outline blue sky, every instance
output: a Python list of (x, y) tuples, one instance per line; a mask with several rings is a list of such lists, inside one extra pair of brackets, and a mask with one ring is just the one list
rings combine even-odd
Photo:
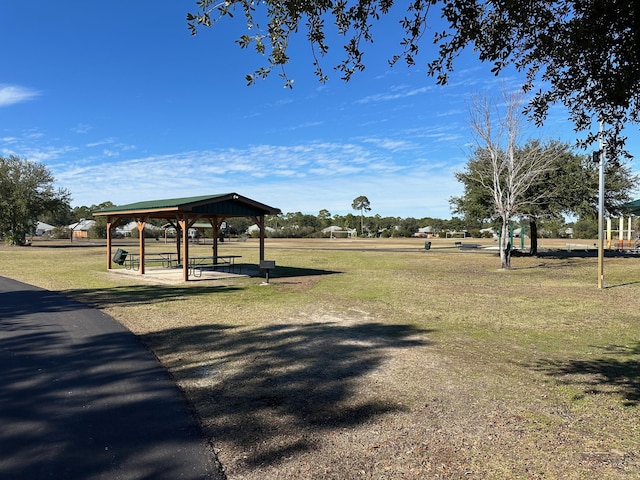
[[(386, 61), (399, 51), (400, 32), (394, 18), (376, 25), (375, 44), (366, 50), (366, 69), (346, 84), (331, 69), (337, 58), (331, 55), (322, 62), (331, 80), (322, 86), (314, 76), (310, 49), (302, 36), (293, 45), (287, 74), (295, 80), (293, 90), (285, 89), (277, 75), (248, 88), (243, 77), (263, 64), (264, 58), (239, 48), (233, 41), (246, 30), (241, 15), (191, 37), (186, 25), (186, 12), (195, 10), (195, 0), (90, 2), (75, 0), (59, 2), (37, 1), (0, 3), (0, 155), (14, 155), (46, 164), (60, 185), (71, 192), (74, 206), (98, 204), (107, 200), (119, 204), (162, 198), (236, 192), (288, 212), (348, 214), (353, 199), (364, 194), (371, 201), (371, 215), (451, 218), (448, 200), (462, 191), (454, 176), (467, 162), (472, 138), (467, 124), (469, 100), (475, 94), (499, 95), (502, 84), (512, 89), (519, 84), (519, 76), (511, 71), (497, 79), (469, 53), (460, 57), (449, 86), (437, 86), (424, 67), (433, 52), (428, 38), (423, 45), (425, 53), (411, 69), (400, 63), (391, 69)], [(576, 138), (563, 107), (554, 107), (543, 129), (529, 128), (529, 136), (572, 141)], [(640, 151), (637, 126), (628, 131), (631, 155)]]

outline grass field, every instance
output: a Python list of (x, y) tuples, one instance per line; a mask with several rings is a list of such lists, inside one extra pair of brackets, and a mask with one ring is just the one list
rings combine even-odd
[[(170, 372), (187, 396), (230, 479), (383, 479), (434, 478), (603, 479), (640, 478), (640, 255), (605, 259), (605, 289), (597, 289), (597, 261), (593, 256), (545, 255), (538, 257), (513, 257), (511, 271), (500, 271), (497, 252), (453, 249), (454, 240), (435, 239), (431, 250), (424, 251), (424, 240), (267, 240), (266, 255), (279, 265), (267, 287), (260, 278), (241, 278), (163, 286), (106, 273), (104, 247), (89, 244), (59, 245), (36, 242), (32, 248), (0, 247), (0, 275), (47, 288), (98, 307), (137, 334)], [(221, 254), (241, 254), (243, 262), (258, 263), (257, 241), (221, 243)], [(192, 252), (210, 251), (210, 247), (193, 247)], [(542, 247), (554, 247), (553, 241), (543, 240)], [(167, 249), (150, 243), (148, 249)]]

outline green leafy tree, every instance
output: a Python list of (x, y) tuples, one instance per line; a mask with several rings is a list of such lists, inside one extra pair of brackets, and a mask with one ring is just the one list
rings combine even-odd
[[(94, 217), (95, 223), (91, 228), (91, 233), (94, 238), (107, 238), (107, 217), (103, 216)], [(82, 218), (93, 218), (91, 212), (116, 206), (108, 200), (97, 205), (93, 205), (90, 207), (76, 207), (78, 208), (73, 210), (80, 215), (90, 214), (86, 216), (81, 216), (76, 219), (79, 220)]]
[(12, 245), (24, 245), (26, 235), (33, 232), (40, 216), (48, 212), (53, 212), (69, 208), (70, 195), (65, 189), (54, 189), (54, 178), (44, 165), (33, 162), (12, 155), (7, 158), (0, 157), (0, 235)]
[[(227, 224), (230, 234), (235, 235), (240, 235), (245, 234), (250, 226), (254, 223), (253, 220), (247, 217), (238, 217), (234, 218), (230, 218), (225, 220)], [(275, 230), (277, 230), (280, 225), (277, 222), (279, 217), (273, 216), (268, 218), (269, 226)]]
[(342, 225), (341, 225), (344, 229), (348, 229), (355, 228), (357, 225), (357, 219), (353, 214), (349, 213), (342, 217)]
[(320, 222), (317, 216), (306, 214), (299, 212), (289, 212), (280, 217), (281, 232), (279, 233), (283, 236), (293, 238), (299, 238), (313, 236), (321, 229)]
[[(530, 254), (537, 255), (538, 222), (545, 220), (545, 236), (556, 235), (564, 221), (565, 216), (574, 215), (584, 219), (592, 219), (597, 217), (598, 190), (598, 169), (589, 156), (576, 154), (570, 150), (568, 145), (554, 141), (556, 145), (553, 150), (562, 149), (564, 150), (530, 187), (524, 195), (533, 201), (521, 205), (520, 214), (529, 220), (531, 245)], [(485, 162), (489, 159), (475, 157), (469, 161), (465, 170), (455, 174), (457, 179), (465, 186), (463, 196), (450, 198), (453, 211), (482, 222), (491, 221), (494, 216), (490, 192), (480, 184), (476, 178), (479, 163)], [(640, 178), (632, 173), (629, 167), (622, 163), (612, 162), (606, 165), (605, 182), (605, 210), (610, 215), (618, 215), (623, 204), (629, 201), (636, 185), (640, 182)]]
[[(532, 155), (549, 156), (550, 160), (546, 169), (539, 172), (537, 176), (522, 193), (514, 215), (528, 218), (531, 231), (531, 255), (537, 254), (537, 219), (544, 216), (560, 216), (574, 211), (575, 204), (585, 197), (584, 182), (585, 173), (580, 168), (581, 158), (570, 153), (566, 144), (553, 141), (544, 146), (538, 141), (530, 141), (523, 146), (515, 149), (514, 155), (522, 158), (517, 161), (525, 163)], [(453, 197), (449, 200), (455, 213), (463, 214), (468, 223), (474, 225), (493, 224), (497, 216), (491, 189), (478, 180), (488, 171), (492, 169), (490, 157), (485, 150), (478, 150), (473, 158), (469, 160), (466, 169), (455, 174), (457, 180), (464, 185), (464, 194), (460, 197)], [(501, 173), (506, 176), (506, 170)], [(500, 182), (506, 182), (505, 178)]]
[(419, 230), (420, 226), (418, 220), (412, 217), (407, 217), (409, 218), (402, 219), (399, 225), (403, 232), (404, 236), (410, 237)]
[(597, 217), (584, 217), (579, 219), (575, 223), (573, 227), (573, 238), (588, 239), (598, 239), (598, 221)]
[[(97, 209), (96, 205), (92, 206), (81, 205), (83, 206), (78, 206), (74, 207), (72, 211), (73, 221), (77, 222), (83, 219), (92, 219), (92, 212)], [(105, 202), (112, 206), (114, 205), (109, 202)]]
[(330, 226), (332, 217), (330, 212), (326, 209), (321, 209), (318, 214), (318, 220), (321, 227), (321, 228), (325, 228), (329, 226)]
[(355, 210), (360, 211), (361, 235), (364, 235), (364, 211), (371, 211), (370, 202), (366, 196), (358, 196), (353, 200), (352, 204), (352, 208)]
[(50, 212), (46, 212), (39, 217), (39, 220), (43, 222), (51, 225), (55, 227), (64, 227), (74, 222), (75, 221), (74, 216), (70, 207), (68, 203), (61, 202), (58, 208)]
[[(536, 220), (545, 216), (563, 217), (569, 215), (574, 215), (584, 219), (592, 219), (597, 218), (598, 193), (599, 181), (598, 166), (592, 162), (591, 157), (586, 155), (579, 155), (567, 150), (558, 157), (550, 169), (542, 174), (538, 181), (529, 190), (528, 195), (539, 200), (529, 206), (525, 211), (531, 222), (532, 254), (537, 254), (537, 224)], [(631, 200), (631, 196), (640, 180), (638, 176), (633, 174), (628, 166), (620, 162), (609, 162), (605, 168), (605, 214), (614, 215), (620, 213), (621, 205)]]
[(423, 226), (431, 226), (434, 233), (440, 233), (446, 229), (446, 220), (428, 217), (422, 220)]
[(556, 238), (564, 236), (564, 233), (568, 227), (564, 218), (554, 217), (541, 217), (538, 222), (538, 236), (541, 238)]
[[(640, 43), (637, 32), (640, 9), (637, 2), (626, 0), (560, 0), (538, 1), (506, 0), (420, 0), (405, 3), (406, 13), (399, 21), (402, 32), (398, 39), (398, 53), (389, 60), (392, 65), (403, 59), (408, 66), (414, 65), (425, 44), (431, 47), (426, 71), (444, 85), (453, 71), (456, 57), (468, 47), (498, 76), (510, 64), (524, 74), (523, 90), (535, 92), (528, 107), (537, 122), (545, 121), (550, 104), (561, 103), (566, 106), (577, 129), (589, 132), (593, 117), (609, 125), (605, 132), (610, 150), (619, 149), (624, 141), (619, 135), (626, 122), (638, 123), (640, 116)], [(373, 0), (293, 1), (267, 0), (257, 3), (252, 0), (197, 0), (194, 13), (187, 13), (187, 24), (194, 36), (202, 26), (210, 27), (222, 19), (240, 11), (247, 23), (237, 41), (241, 48), (253, 47), (260, 56), (266, 57), (268, 63), (245, 77), (250, 84), (278, 69), (287, 86), (293, 85), (283, 69), (289, 61), (289, 43), (294, 34), (304, 30), (310, 46), (316, 75), (323, 82), (329, 79), (320, 61), (330, 50), (331, 39), (337, 38), (345, 57), (333, 68), (347, 81), (357, 72), (365, 69), (364, 54), (368, 44), (373, 44), (375, 24), (383, 16), (395, 13), (393, 0)], [(431, 39), (426, 33), (434, 24), (434, 18), (442, 18), (443, 28), (436, 28)], [(592, 144), (596, 133), (589, 133), (583, 143)]]

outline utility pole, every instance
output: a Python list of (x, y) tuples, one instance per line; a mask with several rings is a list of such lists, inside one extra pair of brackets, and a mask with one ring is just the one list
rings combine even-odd
[(604, 281), (604, 189), (604, 171), (606, 160), (606, 155), (603, 137), (603, 123), (600, 121), (599, 144), (599, 150), (594, 153), (594, 161), (597, 156), (599, 167), (599, 189), (598, 224), (598, 288), (602, 290)]

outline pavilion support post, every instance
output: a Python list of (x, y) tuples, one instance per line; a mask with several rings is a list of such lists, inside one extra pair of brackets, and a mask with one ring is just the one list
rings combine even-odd
[(112, 257), (113, 231), (116, 227), (122, 220), (122, 217), (115, 217), (107, 216), (107, 226), (106, 230), (107, 240), (106, 250), (107, 256), (107, 270), (110, 270), (112, 267)]
[(264, 261), (265, 257), (265, 215), (257, 217), (257, 224), (259, 228), (260, 235), (259, 252), (259, 258), (260, 262)]
[(112, 218), (107, 216), (106, 234), (107, 238), (106, 239), (107, 266), (107, 270), (110, 270), (112, 267), (112, 254), (111, 256), (112, 248)]
[(189, 227), (187, 215), (184, 215), (182, 219), (178, 221), (179, 223), (182, 235), (182, 255), (183, 279), (185, 282), (188, 281), (189, 273), (189, 252), (188, 231)]
[(139, 269), (139, 274), (144, 276), (145, 272), (145, 263), (144, 259), (145, 251), (145, 244), (144, 231), (146, 223), (145, 219), (137, 220), (136, 222), (139, 233), (139, 262), (140, 260)]
[(212, 254), (214, 258), (218, 256), (218, 242), (219, 224), (220, 226), (219, 221), (217, 216), (215, 216), (210, 220), (211, 226), (212, 224), (213, 235), (213, 239)]
[(179, 218), (176, 222), (175, 227), (174, 227), (176, 231), (176, 239), (177, 261), (180, 266), (182, 263), (181, 259), (182, 257), (182, 240), (181, 242), (182, 236), (182, 230), (180, 226), (180, 222)]

